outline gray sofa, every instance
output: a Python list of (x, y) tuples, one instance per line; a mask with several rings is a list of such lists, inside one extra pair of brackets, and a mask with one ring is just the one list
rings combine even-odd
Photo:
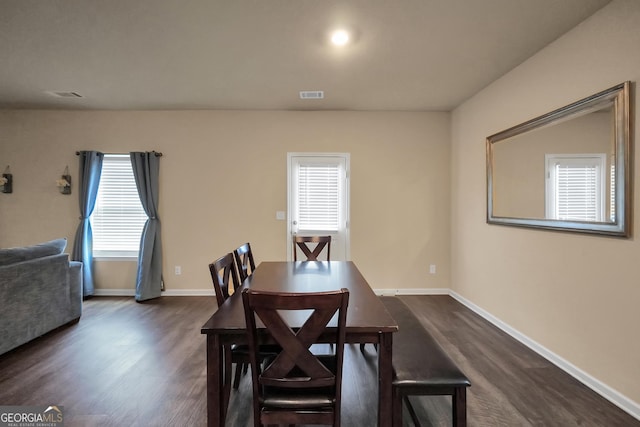
[(80, 318), (82, 309), (82, 262), (69, 261), (69, 256), (63, 252), (66, 247), (66, 239), (57, 239), (44, 243), (26, 247), (0, 249), (0, 355), (13, 349), (69, 322), (76, 321)]

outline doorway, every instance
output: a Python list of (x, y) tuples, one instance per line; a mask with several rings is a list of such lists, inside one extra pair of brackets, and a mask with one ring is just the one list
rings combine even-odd
[(348, 153), (288, 153), (288, 195), (287, 260), (293, 260), (292, 241), (292, 235), (328, 235), (332, 236), (331, 249), (331, 260), (350, 260), (349, 246), (349, 179), (350, 173), (349, 169), (350, 157)]

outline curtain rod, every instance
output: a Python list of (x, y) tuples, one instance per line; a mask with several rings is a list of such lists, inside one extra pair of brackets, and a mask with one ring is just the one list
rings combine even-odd
[[(163, 153), (159, 152), (155, 152), (154, 150), (153, 154), (154, 153), (156, 157), (160, 157), (163, 156)], [(76, 151), (75, 153), (76, 155), (80, 155), (80, 151)]]

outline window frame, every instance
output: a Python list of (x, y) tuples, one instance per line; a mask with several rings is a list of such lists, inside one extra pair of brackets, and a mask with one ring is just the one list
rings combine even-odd
[[(94, 259), (110, 261), (133, 261), (138, 259), (139, 253), (139, 243), (143, 229), (148, 217), (142, 206), (139, 197), (134, 175), (132, 170), (130, 154), (112, 153), (104, 154), (103, 162), (103, 166), (98, 192), (96, 196), (96, 203), (90, 219), (93, 235), (93, 247)], [(99, 237), (100, 233), (95, 231), (101, 228), (95, 225), (97, 220), (96, 215), (100, 214), (102, 206), (101, 199), (105, 176), (104, 172), (105, 162), (109, 161), (116, 159), (123, 164), (128, 163), (131, 169), (131, 179), (125, 182), (132, 185), (138, 202), (139, 210), (135, 215), (139, 215), (138, 222), (142, 222), (137, 240), (137, 246), (135, 251), (131, 245), (129, 249), (96, 249), (96, 233)], [(124, 197), (129, 197), (129, 203), (125, 203), (125, 208), (130, 208), (136, 203), (131, 200), (132, 188), (127, 187)]]
[[(291, 241), (292, 235), (332, 235), (332, 259), (339, 260), (350, 260), (350, 153), (329, 152), (325, 153), (311, 152), (288, 152), (287, 157), (287, 214), (287, 260), (293, 260), (293, 255)], [(320, 227), (316, 229), (312, 228), (299, 229), (296, 219), (298, 210), (296, 197), (297, 191), (297, 169), (300, 164), (338, 165), (338, 206), (338, 229)]]
[[(545, 215), (547, 219), (562, 221), (577, 221), (602, 222), (606, 215), (607, 192), (606, 179), (605, 175), (606, 167), (606, 153), (590, 153), (584, 154), (580, 154), (545, 154), (545, 175), (546, 179), (545, 192)], [(556, 175), (556, 167), (559, 166), (591, 167), (595, 168), (595, 219), (560, 218), (556, 216), (557, 207), (558, 185), (559, 182)]]

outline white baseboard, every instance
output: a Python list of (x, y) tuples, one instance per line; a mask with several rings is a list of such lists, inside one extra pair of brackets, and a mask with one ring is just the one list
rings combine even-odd
[(453, 291), (449, 291), (449, 295), (500, 329), (509, 335), (554, 364), (597, 393), (640, 421), (640, 404), (630, 399), (582, 370), (525, 335), (518, 331), (465, 298)]
[(374, 293), (379, 296), (411, 295), (450, 295), (450, 290), (446, 288), (425, 288), (421, 289), (373, 289)]
[(397, 289), (397, 295), (450, 295), (450, 290), (446, 288), (426, 288), (422, 289)]
[[(503, 331), (575, 378), (600, 395), (640, 421), (640, 404), (630, 399), (582, 370), (507, 324), (491, 314), (455, 292), (446, 288), (424, 288), (422, 289), (372, 289), (378, 295), (390, 296), (397, 295), (449, 295)], [(213, 289), (186, 289), (184, 290), (170, 290), (162, 292), (162, 296), (215, 296)], [(95, 296), (135, 296), (135, 291), (126, 289), (95, 289)]]

